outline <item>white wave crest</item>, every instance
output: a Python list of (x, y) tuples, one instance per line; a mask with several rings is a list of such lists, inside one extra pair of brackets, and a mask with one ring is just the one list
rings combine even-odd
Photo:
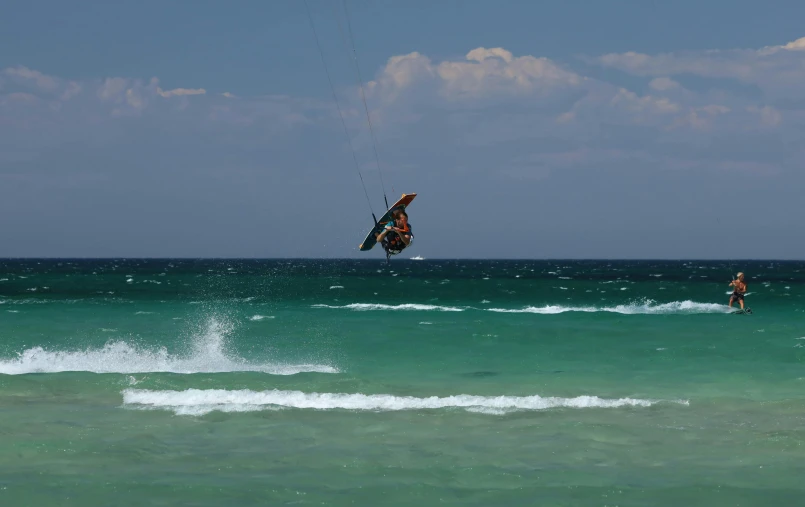
[[(663, 401), (627, 398), (605, 399), (594, 396), (580, 396), (573, 398), (530, 396), (498, 396), (494, 397), (466, 395), (421, 398), (383, 394), (373, 395), (338, 393), (307, 393), (299, 391), (206, 390), (192, 389), (181, 391), (161, 391), (134, 389), (122, 390), (123, 404), (132, 408), (173, 410), (177, 415), (202, 415), (211, 411), (234, 412), (244, 412), (286, 408), (328, 410), (339, 409), (365, 411), (391, 411), (459, 408), (476, 412), (497, 414), (519, 410), (544, 410), (554, 408), (595, 408), (648, 407)], [(672, 403), (688, 404), (688, 400), (676, 400)]]
[(321, 304), (311, 305), (315, 308), (348, 309), (357, 311), (390, 310), (413, 311), (435, 311), (458, 312), (464, 311), (463, 308), (444, 306), (421, 304), (404, 304), (394, 305), (367, 303), (355, 303), (342, 306), (336, 306)]
[(290, 375), (305, 372), (338, 373), (337, 369), (328, 365), (314, 364), (253, 363), (226, 353), (226, 336), (231, 328), (215, 319), (211, 319), (203, 331), (194, 337), (186, 354), (170, 354), (166, 348), (149, 348), (118, 341), (109, 342), (101, 348), (71, 351), (48, 350), (40, 346), (30, 348), (20, 353), (16, 359), (0, 360), (0, 374), (15, 375), (33, 373), (50, 373), (72, 371), (80, 371), (98, 373), (119, 373), (123, 374), (157, 372), (166, 372), (186, 374), (253, 371), (277, 375)]
[(272, 319), (276, 318), (274, 316), (254, 315), (248, 319), (251, 321), (261, 321), (267, 319)]
[(717, 313), (728, 313), (730, 308), (726, 305), (711, 303), (700, 303), (687, 300), (686, 301), (657, 304), (653, 301), (647, 301), (606, 307), (586, 306), (582, 307), (555, 305), (547, 305), (543, 307), (535, 307), (531, 306), (520, 309), (511, 309), (493, 308), (486, 310), (501, 313), (524, 313), (547, 314), (558, 314), (568, 312), (585, 312), (589, 313), (606, 312), (633, 315), (644, 314), (648, 315), (661, 314), (694, 314)]
[(3, 299), (5, 300), (0, 300), (0, 304), (22, 305), (35, 304), (75, 304), (83, 302), (82, 300), (78, 299), (10, 299)]

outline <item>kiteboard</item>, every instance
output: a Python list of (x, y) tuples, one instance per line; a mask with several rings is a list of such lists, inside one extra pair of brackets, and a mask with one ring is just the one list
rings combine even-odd
[(751, 314), (753, 313), (751, 309), (752, 308), (746, 308), (742, 310), (740, 309), (730, 312), (733, 314), (739, 314), (746, 315)]
[(382, 232), (388, 222), (391, 221), (391, 216), (393, 211), (398, 208), (402, 208), (404, 209), (413, 201), (417, 194), (414, 193), (410, 194), (402, 194), (401, 198), (391, 206), (377, 222), (374, 227), (370, 230), (363, 242), (359, 247), (360, 251), (370, 251), (377, 242), (376, 238), (376, 234)]

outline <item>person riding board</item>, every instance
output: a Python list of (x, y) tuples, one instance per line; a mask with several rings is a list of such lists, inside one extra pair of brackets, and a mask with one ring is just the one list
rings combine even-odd
[(731, 296), (729, 302), (729, 307), (731, 308), (734, 302), (737, 301), (739, 302), (741, 310), (745, 309), (744, 308), (744, 297), (747, 291), (747, 285), (744, 281), (744, 273), (740, 272), (737, 275), (737, 279), (733, 280), (730, 284), (731, 287), (734, 287), (734, 291)]
[(404, 249), (410, 245), (413, 237), (411, 226), (408, 222), (408, 217), (404, 209), (396, 209), (392, 214), (393, 220), (386, 225), (384, 230), (376, 235), (376, 239), (382, 246), (388, 255), (386, 256), (400, 254)]

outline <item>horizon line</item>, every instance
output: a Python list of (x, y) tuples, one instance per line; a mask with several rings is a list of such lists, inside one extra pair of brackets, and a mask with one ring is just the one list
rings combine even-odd
[[(598, 258), (549, 257), (543, 258), (499, 258), (495, 257), (483, 258), (442, 257), (422, 258), (407, 258), (392, 259), (396, 262), (416, 260), (417, 261), (548, 261), (577, 262), (626, 261), (632, 262), (636, 261), (689, 262), (693, 261), (700, 262), (805, 262), (805, 259), (789, 258), (701, 258), (694, 257), (666, 258), (630, 258), (626, 257)], [(22, 257), (0, 257), (0, 261), (38, 260), (36, 261), (93, 260), (195, 260), (238, 261), (265, 261), (288, 260), (323, 261), (356, 261), (363, 262), (367, 261), (384, 262), (383, 258), (322, 257), (179, 257), (145, 256), (129, 257), (125, 256), (113, 257), (42, 257), (38, 256)]]

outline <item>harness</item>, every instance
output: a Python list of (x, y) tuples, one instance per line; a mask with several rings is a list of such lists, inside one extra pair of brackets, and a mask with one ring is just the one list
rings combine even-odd
[[(396, 255), (402, 252), (407, 246), (401, 238), (399, 233), (395, 231), (390, 231), (381, 242), (381, 245), (386, 252), (387, 258), (392, 255)], [(405, 232), (406, 232), (410, 235), (412, 241), (414, 236), (411, 230), (410, 224), (406, 224)]]

